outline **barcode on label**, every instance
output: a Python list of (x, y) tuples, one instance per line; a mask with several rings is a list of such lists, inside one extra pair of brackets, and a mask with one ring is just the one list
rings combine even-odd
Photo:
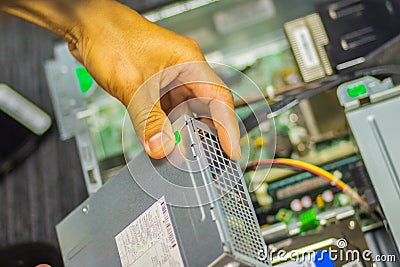
[(161, 207), (164, 219), (164, 223), (166, 227), (168, 238), (172, 248), (176, 246), (176, 242), (175, 237), (173, 230), (173, 226), (172, 226), (168, 211), (167, 206), (167, 205), (164, 200), (162, 203), (161, 201)]
[(167, 204), (164, 196), (162, 196), (119, 233), (115, 238), (121, 263), (121, 267), (135, 267), (139, 266), (158, 267), (162, 266), (171, 267), (185, 267), (172, 223)]

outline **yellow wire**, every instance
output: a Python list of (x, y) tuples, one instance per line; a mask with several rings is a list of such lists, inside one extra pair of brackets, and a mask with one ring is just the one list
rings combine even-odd
[(283, 158), (278, 158), (274, 160), (276, 160), (288, 165), (296, 166), (301, 166), (313, 171), (321, 176), (326, 178), (331, 181), (334, 185), (340, 188), (340, 189), (351, 197), (359, 203), (367, 210), (369, 209), (369, 206), (367, 202), (363, 200), (357, 192), (352, 188), (344, 182), (342, 180), (338, 179), (331, 173), (315, 165), (302, 161), (293, 159)]
[(278, 158), (275, 160), (278, 160), (284, 163), (285, 162), (289, 165), (295, 165), (302, 166), (309, 169), (314, 171), (320, 174), (328, 179), (337, 186), (341, 188), (342, 190), (346, 187), (349, 186), (341, 180), (336, 178), (333, 174), (315, 165), (302, 161), (293, 159), (283, 158)]

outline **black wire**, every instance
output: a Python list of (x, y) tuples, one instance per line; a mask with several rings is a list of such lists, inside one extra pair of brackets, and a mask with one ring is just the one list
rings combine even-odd
[(257, 127), (260, 123), (265, 121), (271, 118), (271, 114), (276, 114), (273, 112), (277, 112), (282, 113), (285, 108), (289, 106), (296, 101), (296, 97), (294, 96), (290, 96), (280, 101), (270, 105), (269, 107), (258, 109), (251, 113), (249, 116), (242, 120), (242, 122), (240, 125), (240, 135), (243, 136), (248, 132), (253, 129)]
[(400, 65), (381, 65), (383, 66), (379, 66), (363, 69), (359, 70), (354, 72), (354, 77), (370, 76), (381, 75), (400, 75)]
[(299, 101), (304, 99), (308, 99), (325, 91), (332, 88), (337, 86), (349, 80), (351, 78), (348, 76), (342, 76), (344, 77), (339, 77), (335, 80), (331, 82), (321, 85), (321, 86), (314, 89), (311, 89), (297, 95), (297, 97), (296, 97)]
[(312, 89), (310, 89), (297, 95), (292, 95), (287, 97), (280, 101), (270, 105), (269, 107), (259, 108), (261, 109), (256, 110), (243, 120), (241, 125), (240, 132), (241, 136), (243, 136), (248, 132), (253, 129), (257, 127), (260, 123), (277, 116), (297, 105), (301, 100), (310, 98), (342, 83), (347, 80), (341, 78), (337, 78), (336, 80), (326, 83), (319, 87)]
[(271, 105), (254, 111), (249, 116), (242, 120), (240, 131), (241, 136), (243, 136), (263, 122), (276, 116), (297, 105), (301, 100), (308, 99), (325, 91), (348, 81), (365, 76), (386, 75), (400, 75), (400, 65), (384, 65), (382, 66), (373, 67), (355, 71), (354, 73), (332, 76), (326, 81), (329, 81), (318, 87), (313, 89), (309, 89), (296, 95), (292, 95), (287, 97), (282, 100)]

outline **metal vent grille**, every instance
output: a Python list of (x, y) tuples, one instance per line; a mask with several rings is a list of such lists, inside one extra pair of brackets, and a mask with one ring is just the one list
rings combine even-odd
[(213, 135), (202, 129), (197, 128), (204, 153), (209, 165), (209, 169), (212, 174), (214, 184), (220, 197), (226, 222), (233, 247), (234, 252), (245, 255), (259, 262), (268, 263), (268, 261), (259, 261), (260, 251), (264, 251), (265, 244), (260, 234), (259, 225), (255, 217), (252, 205), (248, 203), (252, 201), (247, 197), (246, 190), (242, 181), (241, 171), (236, 163), (231, 161), (223, 151), (217, 138)]

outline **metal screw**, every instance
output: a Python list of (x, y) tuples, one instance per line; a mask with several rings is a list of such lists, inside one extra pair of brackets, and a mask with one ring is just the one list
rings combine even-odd
[(83, 214), (88, 214), (89, 210), (89, 206), (84, 206), (82, 209)]
[(290, 122), (295, 123), (298, 121), (298, 117), (297, 114), (293, 113), (292, 112), (289, 116), (289, 118)]
[(302, 143), (301, 143), (297, 145), (297, 149), (301, 152), (305, 151), (306, 148), (304, 144)]
[(356, 222), (353, 220), (352, 219), (349, 223), (349, 228), (350, 230), (354, 230), (356, 226)]

